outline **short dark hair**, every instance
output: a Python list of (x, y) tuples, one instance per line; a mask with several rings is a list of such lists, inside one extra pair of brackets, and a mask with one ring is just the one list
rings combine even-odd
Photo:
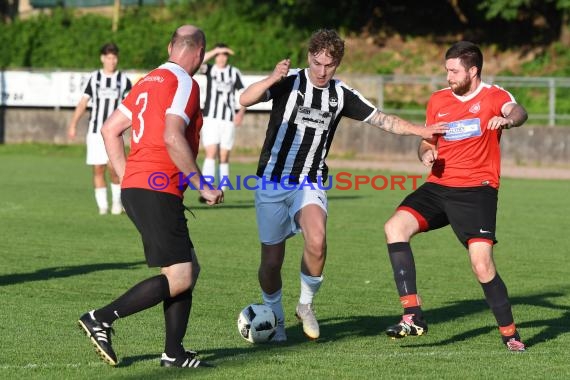
[(324, 50), (331, 56), (337, 65), (340, 64), (344, 54), (344, 42), (337, 33), (336, 31), (329, 29), (319, 29), (310, 38), (308, 49), (309, 53), (314, 55)]
[(119, 50), (118, 46), (114, 43), (107, 43), (103, 45), (100, 50), (100, 54), (103, 55), (112, 54), (118, 56), (119, 52)]
[(462, 65), (466, 70), (474, 66), (477, 67), (478, 71), (477, 76), (481, 78), (481, 74), (483, 65), (483, 56), (481, 51), (479, 47), (475, 44), (471, 42), (467, 41), (459, 41), (452, 45), (448, 50), (445, 55), (445, 60), (459, 58)]

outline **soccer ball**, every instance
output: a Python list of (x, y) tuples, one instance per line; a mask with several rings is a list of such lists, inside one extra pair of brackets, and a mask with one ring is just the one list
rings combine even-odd
[(277, 317), (269, 306), (262, 304), (254, 304), (247, 305), (240, 313), (237, 322), (238, 331), (244, 339), (252, 343), (261, 343), (268, 342), (275, 334), (277, 323)]

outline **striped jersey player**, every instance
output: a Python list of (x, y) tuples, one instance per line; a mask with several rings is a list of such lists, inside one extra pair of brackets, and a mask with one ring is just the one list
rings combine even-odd
[(296, 311), (297, 316), (302, 322), (304, 334), (311, 339), (320, 337), (320, 329), (314, 313), (313, 298), (322, 283), (326, 252), (326, 235), (327, 201), (326, 193), (320, 186), (299, 186), (308, 183), (315, 183), (327, 175), (326, 159), (341, 117), (345, 117), (366, 122), (385, 131), (403, 135), (416, 135), (429, 138), (446, 130), (444, 126), (424, 127), (416, 126), (395, 116), (384, 114), (349, 86), (333, 77), (344, 55), (344, 42), (334, 30), (317, 30), (309, 40), (307, 68), (289, 73), (290, 59), (279, 61), (271, 75), (249, 86), (241, 95), (240, 102), (245, 107), (264, 101), (272, 100), (272, 108), (265, 139), (259, 161), (257, 174), (260, 178), (256, 191), (255, 199), (258, 230), (262, 251), (259, 278), (264, 303), (272, 308), (278, 319), (278, 329), (272, 341), (281, 342), (286, 340), (283, 309), (281, 300), (282, 286), (280, 269), (284, 258), (286, 239), (302, 230), (305, 241), (300, 277), (301, 283), (301, 292)]
[(68, 128), (68, 135), (71, 139), (75, 138), (77, 123), (86, 110), (89, 102), (91, 102), (91, 112), (86, 137), (87, 154), (86, 163), (93, 166), (93, 178), (95, 197), (100, 214), (106, 214), (108, 210), (107, 189), (105, 174), (108, 165), (111, 183), (112, 201), (111, 214), (121, 214), (123, 209), (120, 199), (120, 186), (118, 177), (109, 162), (101, 133), (101, 127), (105, 121), (119, 105), (131, 88), (131, 82), (125, 73), (117, 70), (119, 49), (114, 43), (107, 43), (100, 49), (100, 59), (103, 67), (99, 70), (92, 72), (84, 90), (83, 96), (76, 107)]
[[(236, 99), (236, 92), (243, 90), (244, 86), (240, 70), (236, 67), (229, 64), (229, 56), (235, 52), (223, 43), (218, 43), (213, 49), (205, 53), (204, 62), (200, 68), (200, 72), (205, 74), (207, 80), (206, 89), (206, 95), (204, 107), (204, 123), (202, 131), (202, 142), (205, 152), (205, 157), (202, 169), (203, 175), (215, 179), (216, 171), (216, 159), (219, 158), (219, 174), (218, 181), (223, 191), (228, 188), (223, 185), (229, 178), (229, 165), (230, 153), (235, 143), (235, 129), (241, 125), (246, 108), (242, 107), (238, 110)], [(213, 58), (214, 64), (206, 63)]]

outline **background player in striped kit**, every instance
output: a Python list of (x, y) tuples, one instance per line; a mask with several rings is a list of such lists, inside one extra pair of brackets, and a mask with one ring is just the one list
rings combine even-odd
[[(212, 177), (216, 176), (216, 159), (219, 159), (218, 183), (224, 178), (229, 178), (229, 166), (230, 152), (233, 147), (235, 138), (235, 128), (241, 124), (246, 108), (242, 107), (236, 113), (236, 91), (242, 90), (244, 87), (240, 71), (235, 67), (228, 64), (229, 56), (235, 54), (225, 43), (217, 43), (215, 48), (205, 53), (204, 63), (200, 69), (200, 73), (205, 74), (207, 79), (206, 97), (204, 107), (204, 122), (201, 139), (205, 150), (205, 157), (202, 169), (203, 175)], [(207, 63), (212, 58), (216, 59), (213, 65)]]
[(100, 130), (104, 122), (118, 106), (131, 88), (131, 83), (125, 74), (117, 69), (119, 58), (119, 47), (113, 43), (106, 43), (100, 50), (100, 58), (103, 68), (92, 73), (84, 91), (83, 95), (76, 108), (68, 127), (68, 137), (74, 140), (78, 122), (87, 109), (88, 103), (91, 99), (91, 113), (86, 137), (87, 151), (86, 163), (93, 166), (93, 182), (96, 202), (100, 213), (105, 215), (108, 211), (107, 186), (105, 175), (106, 169), (108, 167), (111, 185), (112, 199), (111, 214), (121, 214), (122, 208), (120, 197), (120, 186), (119, 179), (109, 162)]
[(333, 77), (344, 55), (344, 42), (334, 30), (317, 30), (310, 39), (308, 49), (308, 68), (289, 72), (290, 62), (287, 58), (277, 64), (272, 74), (248, 87), (240, 96), (240, 103), (247, 107), (262, 101), (274, 100), (265, 141), (261, 153), (257, 173), (260, 178), (255, 197), (258, 229), (261, 246), (261, 261), (259, 269), (259, 280), (264, 302), (272, 308), (278, 319), (278, 330), (272, 341), (278, 342), (286, 340), (282, 299), (281, 267), (284, 259), (286, 239), (302, 230), (305, 241), (300, 273), (301, 292), (296, 311), (297, 318), (302, 321), (304, 333), (311, 339), (320, 337), (320, 329), (314, 313), (313, 298), (321, 285), (327, 249), (326, 242), (327, 196), (321, 186), (294, 186), (295, 184), (318, 183), (327, 178), (328, 169), (325, 161), (340, 119), (344, 116), (363, 121), (388, 132), (404, 135), (416, 135), (428, 138), (445, 131), (446, 127), (440, 125), (428, 128), (417, 126), (395, 116), (384, 114), (356, 91)]

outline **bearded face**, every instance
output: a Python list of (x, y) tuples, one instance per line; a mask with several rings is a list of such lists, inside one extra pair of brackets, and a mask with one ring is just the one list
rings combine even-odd
[(463, 79), (459, 79), (454, 81), (448, 80), (448, 83), (454, 94), (461, 96), (465, 95), (471, 88), (472, 81), (470, 77), (466, 75)]
[(453, 93), (459, 96), (462, 96), (473, 90), (473, 74), (471, 69), (466, 69), (461, 63), (459, 57), (454, 59), (447, 59), (445, 66), (447, 73), (447, 81)]

